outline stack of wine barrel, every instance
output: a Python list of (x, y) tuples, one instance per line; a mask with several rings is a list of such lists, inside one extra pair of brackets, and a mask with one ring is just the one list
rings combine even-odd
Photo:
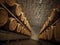
[(48, 18), (44, 24), (40, 31), (39, 38), (40, 39), (48, 40), (52, 41), (56, 41), (60, 42), (60, 8), (56, 8), (52, 10), (50, 16), (49, 18), (48, 16)]
[[(3, 29), (8, 31), (9, 30), (10, 31), (16, 32), (21, 34), (24, 34), (29, 36), (31, 36), (31, 28), (29, 23), (28, 20), (26, 18), (24, 12), (22, 12), (21, 4), (18, 4), (16, 0), (0, 0), (0, 29)], [(4, 4), (9, 9), (9, 11), (11, 11), (18, 19), (21, 20), (22, 23), (25, 24), (29, 28), (29, 30), (26, 28), (21, 24), (15, 18), (11, 16), (11, 14), (7, 10), (3, 8), (3, 6), (1, 4)], [(30, 30), (30, 31), (29, 31)]]

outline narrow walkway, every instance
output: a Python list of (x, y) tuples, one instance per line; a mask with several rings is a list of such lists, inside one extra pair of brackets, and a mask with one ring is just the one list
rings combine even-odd
[(40, 42), (33, 40), (25, 40), (23, 41), (22, 42), (21, 40), (20, 45), (54, 45), (54, 44), (47, 42), (41, 40)]
[(47, 42), (48, 41), (44, 41), (40, 40), (39, 42), (31, 39), (26, 39), (28, 40), (21, 40), (17, 42), (15, 41), (8, 42), (10, 43), (8, 44), (5, 42), (1, 42), (0, 45), (55, 45), (55, 44)]

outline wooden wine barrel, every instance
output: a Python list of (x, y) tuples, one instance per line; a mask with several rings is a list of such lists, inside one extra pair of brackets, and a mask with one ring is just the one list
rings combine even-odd
[(31, 36), (31, 31), (30, 33), (27, 29), (27, 35), (30, 36)]
[(45, 32), (43, 32), (43, 39), (45, 40), (46, 39), (45, 36)]
[(22, 9), (20, 4), (17, 4), (16, 11), (17, 16), (20, 16), (22, 12)]
[(25, 16), (24, 18), (24, 24), (26, 25), (27, 24), (27, 20)]
[(26, 29), (24, 28), (22, 31), (24, 35), (26, 30)]
[(47, 30), (46, 28), (45, 33), (45, 39), (47, 40), (48, 39)]
[(17, 4), (9, 8), (12, 13), (18, 17), (22, 14), (21, 10), (22, 12), (21, 5), (19, 4)]
[(20, 23), (18, 23), (17, 28), (17, 30), (16, 30), (18, 33), (22, 31), (21, 30), (22, 27)]
[(57, 28), (56, 30), (56, 24), (54, 27), (54, 38), (56, 41), (56, 32)]
[(41, 34), (42, 38), (43, 40), (44, 38), (44, 33)]
[(41, 30), (40, 29), (40, 34), (49, 24), (49, 19), (47, 20), (46, 21), (43, 26)]
[(0, 27), (5, 25), (7, 23), (8, 19), (8, 13), (4, 8), (0, 7)]
[(46, 25), (44, 24), (41, 30), (42, 31), (45, 29)]
[(56, 24), (56, 29), (54, 33), (55, 33), (55, 37), (56, 41), (60, 41), (60, 19), (59, 19)]
[(27, 25), (26, 23), (26, 26), (29, 27), (29, 23), (30, 22), (26, 21)]
[(50, 17), (48, 17), (49, 21), (51, 22), (53, 19), (55, 15), (56, 9), (53, 9), (51, 12)]
[(30, 27), (29, 23), (30, 22), (26, 21), (26, 26), (29, 27)]
[(15, 0), (6, 0), (6, 2), (9, 6), (13, 6), (16, 5), (17, 1)]
[(25, 17), (24, 13), (22, 11), (21, 13), (21, 19), (22, 23), (25, 19), (24, 17)]
[(25, 30), (24, 34), (30, 36), (31, 36), (31, 33), (27, 30)]
[(39, 38), (40, 39), (42, 39), (42, 35), (40, 33)]
[(47, 38), (46, 35), (46, 31), (44, 31), (44, 40), (48, 39)]
[(21, 32), (23, 35), (24, 33), (24, 29), (23, 31), (24, 27), (22, 25)]
[(46, 35), (45, 33), (46, 36), (47, 41), (48, 39), (48, 29), (46, 29)]
[(25, 34), (25, 30), (26, 31), (24, 27), (23, 30), (20, 32), (23, 34)]
[(15, 31), (15, 30), (17, 26), (17, 22), (14, 18), (10, 17), (8, 20), (8, 22), (2, 27), (6, 30)]
[(17, 26), (17, 22), (14, 18), (10, 18), (10, 21), (9, 28), (12, 32), (13, 31), (15, 30)]
[(46, 21), (43, 26), (41, 30), (40, 29), (40, 34), (49, 24), (49, 19), (47, 20)]
[(28, 36), (31, 36), (31, 32), (28, 32)]
[(51, 40), (52, 39), (53, 31), (53, 26), (51, 26), (50, 28), (49, 26), (48, 33), (48, 40)]
[(5, 0), (0, 0), (0, 3), (5, 3)]
[(42, 39), (44, 39), (44, 33), (40, 34), (42, 35)]
[(46, 20), (45, 24), (46, 26), (46, 28), (49, 24), (49, 20)]
[(40, 34), (39, 37), (39, 39), (43, 39), (43, 34)]
[(28, 27), (30, 31), (32, 30), (31, 26), (30, 26), (28, 21), (25, 16), (24, 24)]
[(30, 25), (28, 23), (28, 26), (26, 27), (28, 27), (31, 32), (32, 30), (32, 29)]

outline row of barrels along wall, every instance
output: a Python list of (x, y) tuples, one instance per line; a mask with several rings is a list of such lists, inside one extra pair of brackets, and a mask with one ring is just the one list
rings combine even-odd
[[(60, 35), (59, 30), (60, 30), (59, 26), (60, 27), (60, 6), (58, 5), (57, 8), (55, 8), (51, 11), (50, 17), (49, 16), (45, 23), (44, 23), (44, 25), (43, 25), (42, 29), (40, 31), (39, 39), (45, 39), (46, 40), (47, 39), (47, 40), (52, 40), (52, 39), (57, 41), (60, 41), (60, 36), (59, 35)], [(53, 24), (54, 22), (56, 22), (54, 25), (51, 25), (51, 24)], [(47, 29), (45, 29), (47, 27)], [(57, 24), (55, 25), (55, 24)], [(57, 22), (56, 21), (57, 21)], [(50, 25), (50, 26), (49, 25)], [(43, 31), (43, 32), (42, 31)], [(42, 32), (42, 33), (41, 33)]]
[(39, 39), (51, 40), (52, 39), (53, 31), (52, 27), (47, 28), (41, 35), (40, 33)]
[[(30, 32), (25, 28), (18, 22), (17, 21), (17, 20), (10, 15), (0, 4), (0, 27), (2, 29), (13, 31), (16, 31), (18, 33), (22, 33), (26, 35), (30, 35), (29, 36), (31, 35), (31, 32)], [(29, 29), (31, 28), (28, 21), (27, 20), (24, 13), (23, 11), (22, 13), (22, 9), (20, 4), (18, 4), (16, 0), (8, 0), (4, 1), (6, 0), (1, 0), (0, 3), (1, 4), (2, 2), (13, 14), (19, 18), (19, 20), (21, 20)], [(30, 30), (30, 31), (31, 31), (32, 30)]]
[[(0, 28), (4, 28), (5, 30), (15, 31), (17, 27), (17, 32), (19, 32), (20, 30), (25, 30), (25, 32), (23, 32), (23, 33), (25, 33), (26, 35), (31, 35), (30, 32), (26, 29), (23, 28), (23, 26), (20, 26), (21, 24), (18, 23), (15, 18), (11, 17), (9, 18), (7, 17), (7, 15), (5, 15), (5, 12), (3, 13), (1, 12), (1, 14), (3, 14), (3, 15), (0, 15)], [(5, 9), (4, 9), (5, 10)], [(21, 32), (22, 33), (22, 32)]]
[[(23, 11), (22, 13), (22, 8), (20, 4), (17, 4), (15, 0), (11, 0), (13, 1), (9, 0), (5, 2), (8, 2), (6, 3), (10, 5), (9, 9), (12, 13), (18, 17), (29, 29), (31, 31), (32, 28), (31, 27), (28, 21), (27, 20), (25, 15)], [(11, 3), (12, 4), (10, 4), (10, 3)], [(13, 6), (12, 7), (12, 5), (13, 5)]]
[(52, 25), (45, 30), (44, 32), (39, 35), (39, 39), (49, 40), (53, 40), (60, 41), (60, 19), (58, 19), (55, 25)]
[(60, 6), (59, 5), (51, 11), (50, 15), (45, 22), (43, 26), (40, 31), (41, 32), (50, 24), (54, 23), (59, 17), (60, 19)]

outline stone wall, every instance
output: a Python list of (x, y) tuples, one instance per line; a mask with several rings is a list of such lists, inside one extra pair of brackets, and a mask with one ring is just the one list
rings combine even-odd
[(25, 13), (28, 20), (33, 29), (34, 30), (36, 31), (34, 32), (39, 32), (39, 28), (40, 30), (42, 26), (49, 15), (51, 10), (55, 7), (58, 0), (18, 0), (18, 2), (22, 4), (22, 8)]

